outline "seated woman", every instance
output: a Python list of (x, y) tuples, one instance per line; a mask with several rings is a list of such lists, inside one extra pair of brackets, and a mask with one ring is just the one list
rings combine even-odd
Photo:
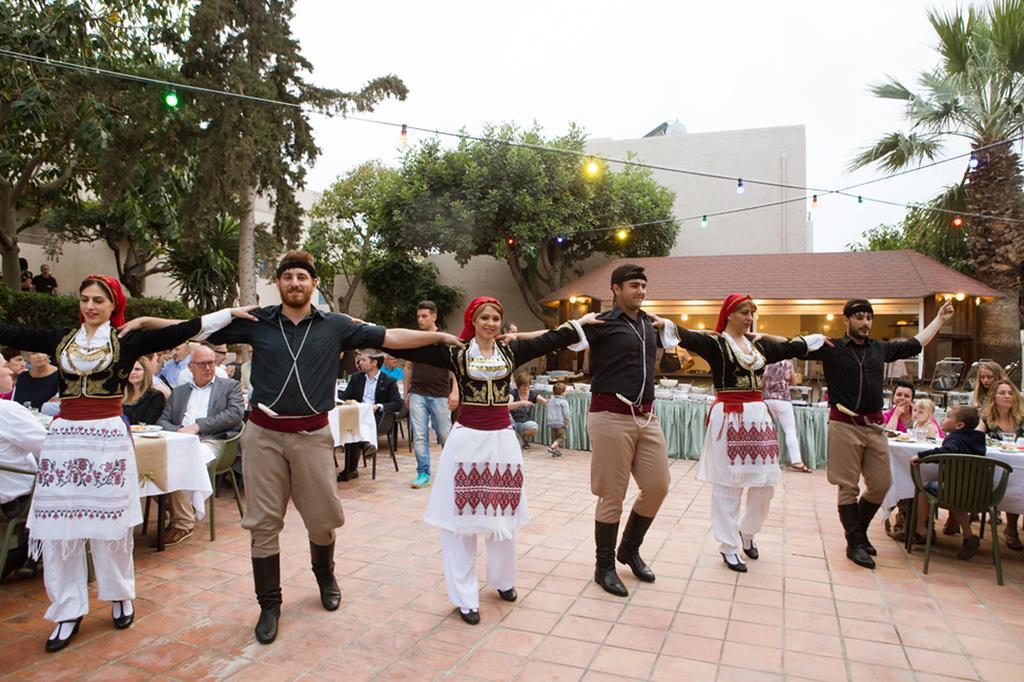
[(151, 365), (147, 357), (142, 357), (136, 361), (130, 374), (128, 383), (124, 390), (122, 406), (124, 415), (132, 425), (139, 424), (155, 424), (162, 413), (165, 403), (165, 396), (153, 387)]
[(1003, 367), (997, 363), (992, 361), (985, 361), (980, 363), (977, 374), (975, 386), (971, 397), (970, 404), (975, 406), (980, 409), (984, 407), (988, 400), (997, 382), (1009, 379)]
[[(1019, 388), (1009, 379), (997, 381), (985, 404), (981, 409), (981, 424), (978, 428), (995, 440), (1002, 440), (1005, 434), (1009, 434), (1014, 438), (1024, 437), (1024, 402), (1021, 398)], [(1009, 548), (1016, 551), (1024, 551), (1024, 545), (1021, 541), (1018, 530), (1020, 515), (1007, 513), (1004, 535)]]
[(528, 449), (539, 428), (538, 424), (533, 418), (534, 407), (537, 403), (546, 404), (547, 400), (536, 391), (530, 389), (530, 372), (526, 369), (518, 369), (513, 376), (515, 386), (510, 397), (509, 409), (515, 430), (522, 442), (524, 449)]
[(51, 363), (51, 358), (47, 353), (39, 352), (30, 352), (27, 357), (31, 368), (26, 372), (22, 372), (16, 379), (12, 400), (36, 410), (41, 410), (43, 404), (58, 396), (59, 389), (58, 380), (58, 368)]
[(895, 382), (892, 398), (892, 407), (882, 416), (887, 429), (906, 433), (912, 421), (913, 402), (915, 398), (915, 390), (912, 383), (903, 380)]

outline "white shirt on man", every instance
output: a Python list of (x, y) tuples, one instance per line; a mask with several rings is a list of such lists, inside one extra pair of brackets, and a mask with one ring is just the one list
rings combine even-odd
[(375, 376), (371, 377), (368, 373), (365, 376), (365, 383), (362, 401), (365, 404), (376, 405), (376, 387), (381, 373), (378, 371)]
[(210, 381), (207, 385), (201, 388), (192, 383), (191, 390), (186, 408), (182, 418), (182, 422), (181, 426), (188, 426), (196, 423), (199, 418), (204, 418), (208, 416), (209, 403), (212, 392), (213, 385), (216, 379)]
[[(35, 416), (22, 405), (3, 399), (0, 403), (0, 464), (28, 471), (37, 471), (37, 459), (47, 432)], [(34, 475), (23, 475), (0, 471), (0, 503), (5, 503), (27, 494), (33, 489)]]

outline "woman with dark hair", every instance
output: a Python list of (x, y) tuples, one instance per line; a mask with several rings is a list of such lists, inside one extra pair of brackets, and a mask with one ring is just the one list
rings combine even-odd
[[(732, 294), (723, 302), (715, 332), (706, 334), (678, 328), (680, 346), (703, 357), (711, 367), (717, 397), (709, 413), (707, 431), (698, 470), (698, 479), (712, 484), (711, 520), (714, 536), (720, 543), (720, 552), (727, 567), (733, 571), (746, 572), (748, 568), (740, 555), (740, 548), (751, 559), (757, 560), (760, 554), (753, 538), (760, 530), (769, 510), (775, 484), (780, 480), (779, 451), (775, 426), (762, 394), (762, 378), (767, 365), (814, 351), (825, 344), (825, 336), (815, 334), (783, 341), (765, 337), (752, 340), (745, 335), (751, 331), (757, 306), (748, 295)], [(746, 508), (741, 518), (740, 511), (744, 490), (746, 490)]]
[(58, 383), (58, 372), (57, 367), (53, 365), (48, 354), (43, 352), (28, 352), (29, 369), (16, 377), (12, 400), (32, 409), (40, 410), (43, 404), (57, 396), (59, 390)]
[(456, 375), (461, 405), (457, 421), (445, 442), (424, 519), (441, 530), (443, 568), (448, 595), (466, 623), (479, 624), (479, 590), (475, 570), (477, 535), (487, 538), (487, 580), (503, 600), (513, 602), (518, 598), (515, 588), (516, 566), (515, 531), (529, 520), (524, 492), (523, 456), (509, 414), (510, 379), (515, 368), (539, 356), (566, 347), (577, 351), (587, 347), (582, 326), (597, 322), (594, 313), (550, 331), (506, 335), (507, 345), (498, 342), (504, 310), (496, 298), (482, 297), (473, 300), (466, 309), (460, 339), (469, 343), (464, 349), (441, 345), (387, 351), (398, 357), (452, 371)]
[(44, 441), (28, 521), (33, 557), (43, 556), (45, 585), (51, 603), (45, 617), (57, 624), (46, 643), (47, 653), (66, 647), (89, 609), (85, 544), (89, 541), (100, 600), (111, 601), (114, 626), (120, 630), (130, 626), (134, 618), (132, 601), (135, 597), (132, 528), (141, 522), (138, 481), (131, 436), (122, 415), (123, 392), (136, 359), (148, 353), (169, 348), (199, 335), (207, 335), (227, 325), (233, 315), (247, 317), (246, 309), (225, 310), (158, 330), (135, 331), (145, 317), (124, 326), (125, 298), (120, 283), (114, 278), (90, 274), (79, 287), (79, 328), (30, 329), (0, 323), (0, 343), (56, 357), (61, 401), (60, 411)]

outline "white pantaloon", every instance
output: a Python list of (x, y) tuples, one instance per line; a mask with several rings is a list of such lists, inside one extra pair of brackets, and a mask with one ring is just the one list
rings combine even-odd
[[(477, 535), (460, 535), (442, 528), (441, 533), (442, 558), (446, 587), (450, 601), (456, 606), (465, 611), (479, 608), (479, 588), (475, 569), (477, 550)], [(506, 540), (486, 539), (487, 563), (487, 582), (490, 586), (503, 591), (510, 589), (515, 585), (517, 561), (514, 538)]]
[[(51, 604), (44, 617), (54, 622), (74, 620), (88, 613), (89, 605), (85, 541), (75, 542), (71, 551), (65, 554), (59, 542), (45, 541), (41, 544), (44, 567), (44, 582)], [(90, 545), (99, 599), (107, 601), (135, 600), (135, 584), (132, 537), (130, 533), (125, 541), (92, 540)]]
[(785, 436), (786, 447), (789, 455), (790, 464), (797, 465), (802, 463), (799, 439), (796, 426), (794, 409), (791, 401), (783, 400), (766, 399), (765, 402)]
[[(742, 542), (740, 533), (750, 539), (760, 531), (770, 509), (770, 505), (774, 492), (774, 486), (766, 486), (742, 488), (714, 484), (712, 488), (711, 518), (713, 534), (716, 540), (720, 542), (720, 552), (728, 554), (739, 552)], [(747, 503), (742, 518), (739, 517), (743, 490), (747, 490)]]

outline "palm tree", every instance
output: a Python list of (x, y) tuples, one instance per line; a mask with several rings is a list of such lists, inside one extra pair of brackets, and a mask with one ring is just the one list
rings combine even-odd
[[(1005, 364), (1020, 357), (1019, 337), (1022, 297), (1022, 267), (1024, 263), (1024, 224), (1002, 219), (1022, 217), (1020, 157), (1010, 142), (1024, 131), (1021, 100), (1024, 95), (1024, 1), (1002, 0), (949, 13), (932, 10), (927, 16), (937, 35), (941, 62), (934, 70), (921, 73), (918, 79), (919, 92), (914, 92), (893, 77), (871, 88), (875, 96), (904, 101), (909, 131), (890, 133), (859, 154), (851, 163), (851, 170), (872, 164), (890, 172), (937, 157), (943, 142), (952, 137), (966, 138), (976, 152), (976, 169), (967, 168), (959, 185), (946, 189), (932, 201), (935, 206), (950, 207), (953, 195), (962, 197), (964, 211), (991, 217), (967, 218), (964, 223), (978, 279), (1007, 296), (999, 301), (985, 303), (979, 308), (980, 354)], [(930, 220), (950, 226), (949, 215), (930, 211)]]

